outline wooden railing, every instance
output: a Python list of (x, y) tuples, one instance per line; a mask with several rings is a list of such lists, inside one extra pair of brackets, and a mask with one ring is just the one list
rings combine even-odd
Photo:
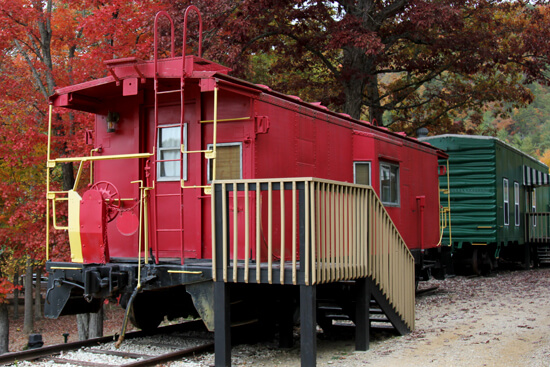
[(550, 212), (540, 212), (536, 213), (525, 213), (525, 241), (533, 243), (550, 243)]
[(251, 180), (217, 181), (213, 183), (212, 209), (213, 269), (214, 280), (229, 282), (314, 285), (368, 277), (374, 282), (410, 328), (414, 328), (414, 315), (415, 279), (414, 260), (411, 254), (372, 187), (312, 178), (287, 178), (278, 180)]

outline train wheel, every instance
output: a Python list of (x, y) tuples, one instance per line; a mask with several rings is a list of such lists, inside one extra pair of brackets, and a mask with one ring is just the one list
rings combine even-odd
[(164, 319), (164, 315), (155, 308), (151, 300), (147, 297), (138, 297), (141, 295), (138, 295), (133, 303), (130, 307), (131, 307), (129, 316), (130, 320), (135, 327), (140, 329), (144, 331), (152, 331), (156, 329)]
[(493, 263), (491, 258), (489, 254), (485, 249), (481, 250), (474, 248), (472, 252), (472, 260), (471, 258), (473, 274), (487, 276), (492, 272), (493, 268)]

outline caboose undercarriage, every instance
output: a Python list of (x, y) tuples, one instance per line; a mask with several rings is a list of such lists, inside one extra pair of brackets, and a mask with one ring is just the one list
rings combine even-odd
[[(50, 273), (45, 308), (45, 317), (56, 318), (60, 316), (88, 312), (98, 312), (105, 298), (126, 308), (132, 296), (130, 318), (134, 325), (141, 329), (152, 329), (157, 327), (164, 318), (173, 319), (180, 317), (199, 316), (192, 301), (199, 305), (204, 304), (206, 300), (212, 300), (212, 282), (211, 265), (201, 261), (195, 261), (194, 265), (149, 264), (141, 267), (139, 271), (137, 263), (119, 262), (115, 259), (109, 264), (46, 263), (46, 269)], [(208, 322), (208, 314), (203, 314), (203, 319)]]

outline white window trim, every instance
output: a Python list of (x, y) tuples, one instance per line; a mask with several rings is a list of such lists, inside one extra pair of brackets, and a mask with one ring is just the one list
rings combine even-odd
[(507, 178), (503, 178), (503, 202), (504, 222), (504, 226), (509, 226), (509, 185), (508, 180)]
[[(157, 162), (156, 172), (157, 181), (162, 182), (170, 182), (179, 181), (182, 179), (187, 182), (187, 152), (183, 156), (183, 162), (182, 167), (179, 168), (183, 171), (180, 174), (181, 177), (169, 176), (171, 177), (160, 177), (159, 175), (161, 162)], [(183, 126), (183, 143), (186, 151), (187, 149), (187, 122)], [(157, 131), (157, 157), (160, 157), (162, 149), (160, 146), (160, 135)], [(158, 130), (165, 128), (181, 127), (181, 124), (169, 124), (165, 125), (159, 125)], [(181, 155), (181, 143), (180, 141), (180, 147), (178, 147), (178, 151), (179, 151)]]
[(515, 222), (515, 226), (519, 228), (521, 220), (520, 205), (520, 187), (518, 182), (514, 182), (514, 206)]
[[(536, 205), (536, 190), (537, 189), (533, 188), (532, 197), (532, 213), (536, 213), (537, 210)], [(533, 215), (533, 227), (536, 227), (537, 225), (537, 219), (535, 215)]]
[(354, 161), (353, 173), (353, 177), (354, 183), (357, 183), (356, 174), (356, 168), (358, 164), (362, 165), (366, 165), (368, 166), (369, 176), (369, 180), (368, 185), (371, 186), (372, 184), (372, 170), (371, 168), (372, 166), (370, 161)]
[[(381, 171), (384, 166), (389, 168), (391, 174), (391, 167), (397, 167), (397, 173), (398, 171), (397, 178), (397, 198), (396, 202), (388, 202), (382, 201), (382, 203), (386, 206), (395, 207), (399, 207), (400, 205), (401, 194), (400, 191), (400, 168), (398, 164), (391, 163), (387, 162), (380, 162), (379, 165), (379, 179), (380, 199), (382, 200), (382, 177)], [(391, 189), (391, 180), (390, 182), (390, 191)]]
[[(239, 150), (240, 157), (239, 166), (240, 164), (239, 171), (240, 169), (239, 179), (242, 179), (243, 175), (243, 146), (242, 142), (232, 142), (230, 143), (217, 143), (216, 145), (217, 147), (224, 146), (239, 146)], [(211, 168), (210, 170), (210, 165), (212, 161), (211, 159), (208, 159), (207, 166), (207, 183), (211, 185), (212, 181), (210, 176)], [(210, 150), (213, 148), (213, 144), (208, 144), (206, 149)]]

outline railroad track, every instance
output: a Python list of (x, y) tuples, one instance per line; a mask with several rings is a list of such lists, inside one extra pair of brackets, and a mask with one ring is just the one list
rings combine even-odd
[(126, 367), (153, 366), (166, 362), (212, 349), (214, 344), (212, 339), (206, 332), (201, 321), (194, 321), (181, 324), (159, 328), (155, 334), (147, 333), (140, 331), (127, 333), (124, 342), (118, 350), (115, 346), (116, 336), (111, 336), (70, 343), (48, 346), (40, 348), (0, 355), (0, 365), (14, 365), (21, 366), (23, 361), (35, 363), (48, 361), (48, 367), (53, 362), (60, 365), (68, 365), (98, 367), (105, 367), (122, 366)]

